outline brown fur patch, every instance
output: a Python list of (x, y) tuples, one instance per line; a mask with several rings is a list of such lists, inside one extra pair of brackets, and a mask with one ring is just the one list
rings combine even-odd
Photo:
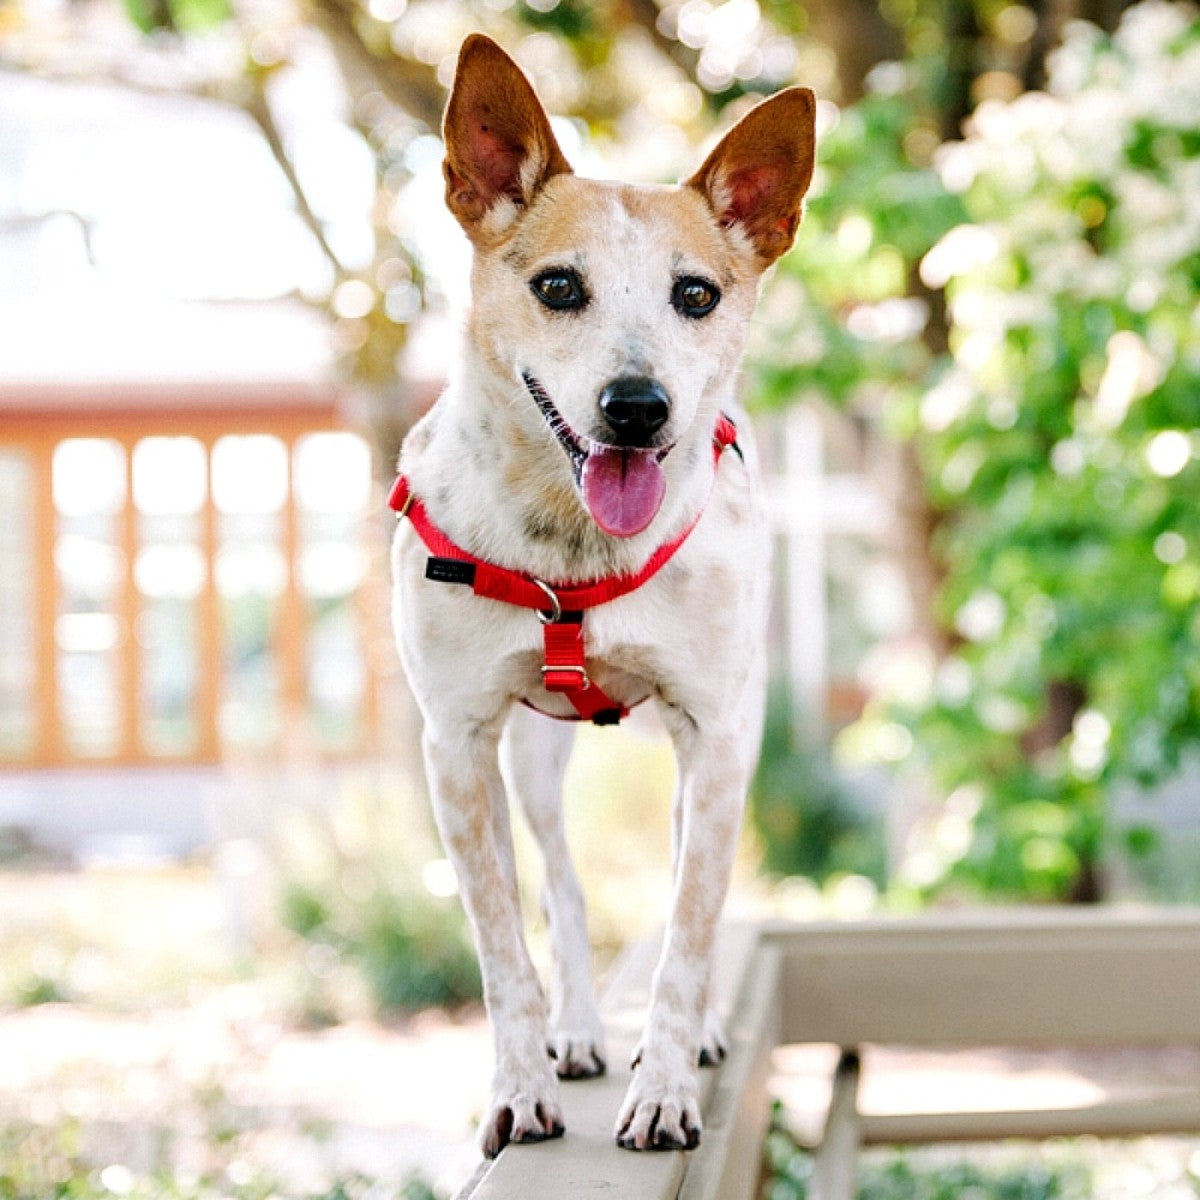
[(808, 88), (789, 88), (760, 103), (729, 131), (687, 183), (706, 197), (723, 228), (739, 227), (752, 243), (764, 268), (790, 248), (802, 213), (803, 199), (811, 181), (815, 160), (815, 97)]
[(506, 200), (518, 206), (526, 206), (549, 178), (571, 170), (555, 139), (548, 118), (530, 84), (515, 62), (493, 40), (479, 34), (466, 38), (460, 51), (454, 85), (444, 121), (446, 204), (474, 241), (486, 240), (487, 230), (484, 219), (499, 201)]
[(630, 220), (662, 231), (677, 247), (675, 258), (680, 273), (707, 270), (726, 289), (750, 274), (731, 252), (730, 247), (704, 198), (692, 188), (663, 186), (635, 186), (562, 175), (549, 181), (518, 225), (503, 251), (503, 262), (524, 275), (536, 267), (552, 264), (576, 267), (585, 276), (590, 248), (597, 244), (597, 213), (615, 202)]

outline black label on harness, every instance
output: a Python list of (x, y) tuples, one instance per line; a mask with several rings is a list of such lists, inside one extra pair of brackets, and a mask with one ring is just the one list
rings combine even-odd
[(432, 556), (427, 559), (425, 577), (432, 581), (472, 586), (475, 578), (475, 564), (457, 559)]

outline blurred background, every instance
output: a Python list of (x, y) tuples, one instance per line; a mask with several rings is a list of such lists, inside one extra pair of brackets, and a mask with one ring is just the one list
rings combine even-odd
[[(475, 964), (424, 796), (413, 714), (388, 632), (385, 493), (404, 431), (439, 395), (466, 299), (468, 244), (442, 206), (440, 116), (461, 37), (480, 28), (506, 45), (534, 80), (580, 173), (668, 183), (690, 173), (713, 137), (763, 94), (801, 82), (819, 94), (819, 165), (797, 245), (766, 282), (743, 379), (767, 466), (777, 547), (770, 714), (731, 907), (735, 913), (853, 916), (932, 904), (1200, 901), (1200, 14), (1166, 0), (723, 0), (2, 0), (0, 15), (0, 997), (0, 1196), (443, 1196), (472, 1160), (470, 1121), (488, 1082)], [(598, 965), (655, 924), (667, 897), (671, 752), (650, 717), (624, 731), (584, 731), (569, 778), (569, 826), (591, 903)], [(1151, 1193), (1194, 1196), (1200, 1156)], [(1110, 1194), (1086, 1168), (1078, 1195), (1132, 1195), (1118, 1165)], [(532, 862), (528, 912), (539, 955), (546, 955)], [(928, 1181), (870, 1195), (959, 1195)]]

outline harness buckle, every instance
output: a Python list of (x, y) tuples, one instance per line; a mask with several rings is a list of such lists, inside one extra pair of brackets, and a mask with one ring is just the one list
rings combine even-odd
[(555, 624), (561, 619), (563, 611), (559, 598), (553, 589), (540, 579), (534, 578), (530, 580), (544, 593), (550, 602), (551, 608), (549, 614), (540, 609), (535, 610), (539, 619), (544, 625)]
[[(575, 665), (544, 665), (540, 668), (544, 683), (548, 675), (555, 674), (575, 673), (579, 680), (578, 686), (579, 690), (586, 690), (592, 685), (584, 667)], [(556, 690), (550, 688), (547, 690)]]

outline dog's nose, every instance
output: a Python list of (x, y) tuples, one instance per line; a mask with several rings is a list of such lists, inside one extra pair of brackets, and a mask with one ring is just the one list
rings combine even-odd
[(619, 446), (644, 447), (649, 445), (653, 436), (667, 421), (670, 414), (670, 399), (661, 385), (651, 378), (640, 376), (624, 376), (611, 381), (600, 393), (599, 407), (612, 433), (614, 444)]

